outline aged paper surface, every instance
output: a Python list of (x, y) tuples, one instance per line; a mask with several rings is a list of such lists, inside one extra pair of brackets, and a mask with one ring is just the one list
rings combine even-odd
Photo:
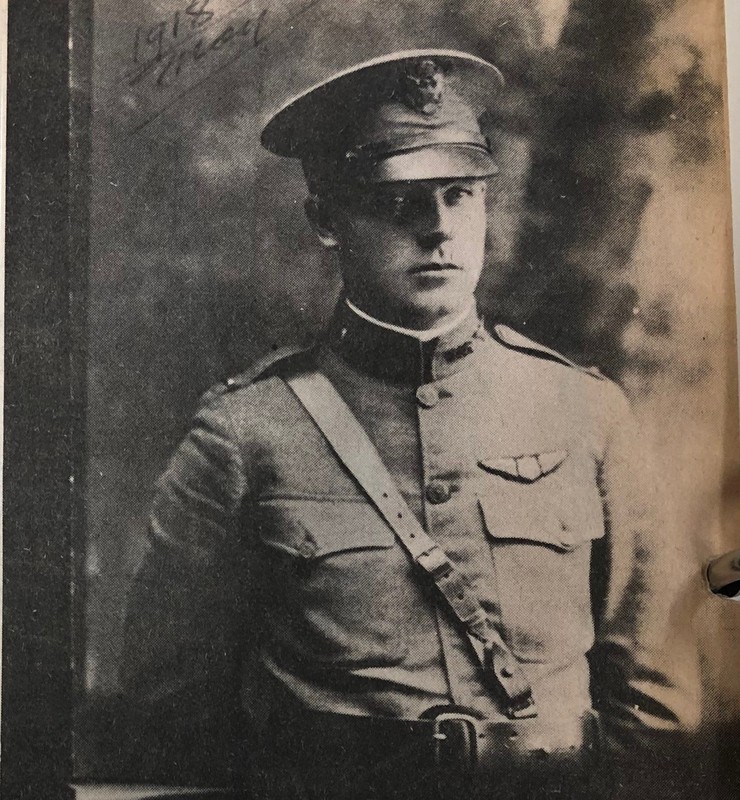
[[(394, 3), (331, 0), (115, 2), (101, 0), (94, 5), (88, 82), (90, 89), (90, 183), (87, 339), (87, 452), (86, 519), (78, 546), (77, 574), (86, 587), (78, 621), (86, 647), (77, 667), (83, 698), (78, 715), (76, 766), (79, 781), (129, 783), (156, 778), (158, 766), (177, 784), (168, 765), (157, 765), (157, 737), (152, 734), (145, 774), (136, 776), (136, 737), (128, 733), (133, 705), (120, 671), (127, 655), (124, 628), (135, 576), (147, 550), (147, 520), (155, 485), (209, 386), (239, 374), (264, 353), (287, 344), (309, 344), (329, 323), (341, 286), (335, 255), (321, 247), (304, 214), (305, 185), (299, 164), (267, 153), (258, 143), (263, 124), (289, 98), (354, 64), (392, 52), (431, 47), (464, 51), (496, 64), (507, 82), (486, 124), (500, 171), (489, 191), (486, 263), (476, 297), (488, 327), (500, 322), (586, 367), (595, 367), (626, 390), (643, 432), (630, 453), (635, 472), (651, 461), (652, 503), (661, 520), (648, 544), (660, 568), (646, 595), (646, 616), (670, 605), (655, 645), (680, 688), (685, 723), (703, 749), (728, 759), (723, 743), (739, 720), (737, 606), (710, 597), (704, 576), (706, 561), (738, 546), (738, 476), (735, 311), (731, 258), (722, 5), (718, 0), (636, 0), (621, 7), (600, 0), (527, 3), (417, 0)], [(721, 797), (721, 765), (702, 763), (700, 781)], [(695, 793), (697, 784), (679, 777), (664, 789), (672, 798)], [(530, 453), (471, 453), (472, 463)], [(250, 698), (264, 692), (254, 685), (240, 688)], [(174, 757), (162, 743), (161, 760)]]

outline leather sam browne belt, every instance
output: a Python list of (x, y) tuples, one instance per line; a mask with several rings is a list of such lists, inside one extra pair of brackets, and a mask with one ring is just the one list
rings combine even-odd
[[(474, 711), (454, 706), (440, 706), (428, 710), (420, 720), (333, 714), (297, 709), (273, 716), (267, 727), (267, 744), (273, 758), (278, 752), (278, 760), (295, 766), (305, 782), (308, 797), (335, 798), (402, 798), (495, 797), (501, 800), (517, 797), (578, 797), (596, 764), (600, 747), (598, 717), (591, 711), (580, 717), (554, 720), (546, 726), (539, 717), (497, 722), (479, 718)], [(567, 743), (552, 747), (553, 742)]]
[(285, 377), (287, 384), (321, 431), (334, 453), (354, 477), (415, 564), (420, 574), (435, 586), (439, 594), (463, 629), (481, 666), (486, 684), (499, 699), (504, 713), (512, 719), (532, 718), (538, 715), (531, 687), (523, 669), (482, 606), (469, 578), (428, 534), (408, 506), (371, 440), (330, 381), (311, 364), (310, 359), (304, 370)]
[[(450, 705), (433, 707), (418, 719), (345, 715), (304, 710), (292, 715), (287, 724), (313, 738), (321, 739), (320, 747), (334, 752), (338, 743), (338, 752), (349, 749), (350, 742), (357, 742), (357, 751), (371, 749), (394, 751), (410, 744), (427, 753), (435, 764), (443, 766), (457, 760), (471, 771), (495, 771), (514, 762), (535, 763), (582, 760), (590, 754), (595, 754), (599, 747), (599, 724), (596, 712), (590, 711), (579, 717), (555, 720), (545, 726), (540, 718), (531, 718), (499, 722), (482, 719), (472, 710)], [(567, 743), (559, 746), (551, 744), (556, 741)]]

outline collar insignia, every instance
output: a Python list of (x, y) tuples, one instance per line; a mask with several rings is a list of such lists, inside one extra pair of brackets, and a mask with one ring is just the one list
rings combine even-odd
[(451, 363), (472, 354), (474, 350), (472, 343), (473, 342), (467, 341), (456, 347), (446, 351), (442, 355), (448, 363)]

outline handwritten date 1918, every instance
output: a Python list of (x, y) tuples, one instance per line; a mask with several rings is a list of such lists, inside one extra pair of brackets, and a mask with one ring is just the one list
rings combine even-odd
[[(268, 8), (264, 7), (255, 13), (239, 13), (247, 5), (254, 7), (254, 0), (240, 0), (234, 8), (219, 17), (209, 8), (210, 0), (191, 0), (166, 19), (160, 20), (151, 26), (137, 26), (133, 39), (132, 56), (134, 67), (126, 73), (126, 79), (130, 86), (135, 86), (150, 76), (157, 87), (166, 87), (186, 69), (209, 59), (213, 54), (225, 48), (234, 49), (236, 58), (243, 52), (243, 44), (249, 48), (258, 47), (274, 30), (267, 30)], [(303, 0), (284, 22), (288, 23), (318, 4), (321, 0)]]
[(182, 9), (175, 10), (171, 17), (160, 21), (149, 27), (145, 28), (139, 25), (135, 30), (132, 59), (135, 64), (152, 59), (163, 59), (168, 45), (177, 41), (178, 37), (188, 36), (206, 26), (214, 18), (214, 12), (206, 8), (211, 0), (194, 0)]

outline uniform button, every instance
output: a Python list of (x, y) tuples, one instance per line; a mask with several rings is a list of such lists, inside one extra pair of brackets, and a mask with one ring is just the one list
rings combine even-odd
[(433, 504), (440, 504), (449, 500), (451, 496), (451, 490), (448, 484), (438, 481), (432, 481), (426, 488), (425, 494), (428, 501)]
[(315, 545), (308, 540), (304, 540), (306, 541), (301, 542), (298, 548), (299, 553), (302, 558), (307, 559), (311, 559), (315, 555), (316, 549)]
[(437, 404), (440, 398), (440, 394), (437, 388), (431, 385), (422, 385), (417, 389), (416, 394), (417, 401), (422, 407), (431, 408)]

